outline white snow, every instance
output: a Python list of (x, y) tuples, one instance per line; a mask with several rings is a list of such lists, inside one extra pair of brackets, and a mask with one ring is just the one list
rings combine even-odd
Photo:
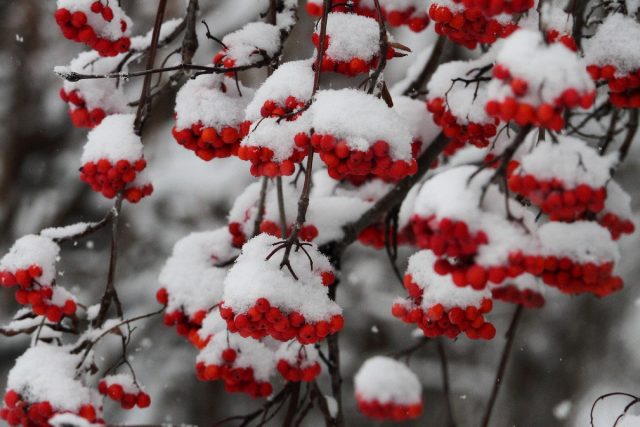
[(190, 80), (182, 86), (176, 97), (176, 126), (178, 130), (189, 128), (194, 124), (201, 123), (205, 127), (212, 127), (219, 131), (224, 127), (237, 127), (244, 120), (244, 112), (253, 94), (253, 90), (244, 86), (239, 82), (241, 94), (239, 94), (234, 80), (222, 75), (212, 74), (210, 75), (202, 75)]
[(253, 306), (258, 298), (265, 298), (274, 306), (287, 313), (297, 311), (304, 316), (307, 321), (329, 320), (333, 315), (341, 314), (342, 310), (336, 303), (330, 300), (327, 294), (328, 288), (322, 284), (321, 272), (333, 271), (328, 259), (320, 253), (315, 245), (304, 247), (314, 262), (312, 270), (309, 260), (302, 250), (292, 250), (289, 259), (292, 268), (299, 280), (294, 278), (286, 268), (279, 268), (284, 252), (280, 251), (266, 261), (267, 256), (274, 248), (279, 239), (265, 234), (260, 234), (247, 242), (243, 247), (241, 254), (225, 279), (223, 299), (225, 306), (233, 309), (235, 313), (243, 313)]
[(425, 148), (440, 134), (441, 130), (433, 121), (425, 106), (424, 102), (404, 96), (397, 96), (393, 98), (393, 108), (407, 126), (410, 133), (414, 139), (422, 142), (422, 148)]
[(209, 310), (220, 301), (222, 293), (222, 285), (227, 272), (226, 268), (216, 267), (215, 264), (227, 262), (239, 252), (231, 244), (231, 237), (226, 227), (211, 231), (195, 232), (190, 234), (177, 242), (174, 247), (172, 255), (167, 261), (160, 273), (159, 280), (162, 287), (166, 288), (169, 296), (167, 311), (180, 310), (190, 316), (201, 310)]
[(594, 222), (584, 221), (578, 221), (573, 223), (548, 222), (539, 227), (538, 234), (543, 254), (548, 255), (565, 256), (578, 263), (592, 263), (617, 262), (620, 257), (618, 246), (612, 239), (610, 234), (606, 229)]
[(580, 184), (585, 184), (595, 189), (605, 186), (611, 175), (611, 170), (618, 162), (617, 151), (601, 157), (596, 150), (579, 139), (567, 136), (558, 136), (560, 142), (546, 141), (540, 141), (531, 152), (523, 156), (521, 160), (521, 165), (516, 172), (523, 175), (530, 174), (541, 180), (551, 180), (555, 178), (561, 180), (566, 188), (574, 188)]
[(422, 386), (416, 374), (412, 371), (404, 364), (392, 358), (380, 356), (375, 356), (365, 361), (354, 377), (354, 382), (356, 394), (362, 399), (368, 401), (376, 400), (382, 404), (391, 402), (397, 404), (408, 405), (420, 403), (422, 398)]
[(273, 151), (272, 161), (278, 163), (288, 159), (297, 148), (294, 141), (294, 137), (299, 133), (303, 133), (308, 134), (311, 127), (308, 114), (304, 113), (294, 121), (283, 120), (273, 117), (260, 119), (251, 126), (249, 133), (243, 140), (240, 145), (250, 147), (267, 147)]
[(354, 58), (358, 58), (368, 62), (379, 55), (380, 48), (379, 44), (380, 40), (379, 27), (377, 21), (371, 18), (349, 13), (331, 12), (328, 17), (326, 33), (328, 37), (329, 42), (325, 52), (328, 57), (338, 62), (347, 62)]
[(40, 284), (49, 285), (55, 281), (56, 275), (56, 270), (55, 265), (59, 255), (60, 249), (58, 245), (49, 238), (36, 235), (26, 235), (15, 241), (9, 252), (0, 259), (0, 271), (5, 270), (14, 273), (19, 269), (27, 269), (32, 265), (36, 265), (42, 268), (42, 275), (37, 279)]
[(263, 59), (263, 53), (269, 57), (273, 57), (280, 49), (281, 45), (280, 27), (263, 22), (252, 22), (247, 24), (242, 28), (225, 36), (222, 40), (223, 44), (228, 47), (224, 51), (226, 57), (233, 58), (235, 62), (234, 66), (250, 65)]
[(87, 136), (88, 140), (84, 147), (81, 159), (82, 164), (92, 161), (96, 162), (101, 159), (107, 159), (113, 163), (119, 160), (127, 160), (132, 163), (143, 157), (143, 145), (140, 137), (134, 133), (133, 127), (135, 118), (134, 114), (115, 114), (107, 117), (96, 127), (89, 132)]
[(24, 399), (30, 402), (36, 402), (49, 401), (55, 410), (66, 410), (77, 412), (82, 405), (93, 403), (92, 391), (76, 378), (76, 366), (82, 356), (70, 354), (68, 347), (62, 347), (44, 344), (40, 344), (30, 348), (16, 360), (15, 365), (8, 374), (7, 389), (14, 390), (20, 394)]
[(606, 17), (602, 23), (598, 27), (593, 37), (584, 40), (584, 50), (587, 63), (600, 66), (609, 65), (614, 65), (619, 75), (637, 71), (640, 67), (640, 24), (634, 18), (626, 16), (617, 12)]
[(353, 150), (366, 151), (378, 140), (386, 141), (390, 148), (390, 155), (393, 160), (411, 161), (411, 146), (412, 138), (409, 127), (395, 111), (389, 108), (384, 101), (376, 97), (354, 89), (343, 89), (339, 90), (322, 90), (317, 93), (316, 98), (309, 111), (312, 115), (312, 126), (317, 134), (330, 134), (339, 139), (345, 139), (349, 147)]

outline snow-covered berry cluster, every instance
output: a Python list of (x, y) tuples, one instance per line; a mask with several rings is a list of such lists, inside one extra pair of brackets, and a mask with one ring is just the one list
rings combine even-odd
[(321, 372), (320, 360), (318, 350), (312, 345), (298, 345), (293, 341), (288, 343), (282, 343), (275, 354), (276, 362), (276, 368), (285, 380), (293, 382), (312, 382)]
[(450, 148), (446, 154), (450, 155), (466, 143), (482, 148), (488, 146), (491, 140), (497, 133), (498, 119), (488, 116), (483, 108), (487, 100), (487, 87), (485, 74), (489, 72), (492, 64), (483, 59), (472, 61), (454, 61), (440, 65), (428, 83), (427, 109), (433, 116), (434, 122), (441, 127), (443, 132), (450, 140)]
[[(80, 80), (76, 82), (65, 81), (60, 91), (60, 97), (69, 107), (69, 115), (74, 126), (81, 128), (93, 128), (101, 123), (107, 115), (122, 113), (126, 113), (129, 107), (121, 85), (117, 85), (113, 80), (105, 79), (96, 80)], [(117, 67), (122, 58), (118, 57), (110, 58), (103, 58), (95, 51), (81, 52), (68, 66), (68, 72), (103, 74), (111, 72)]]
[(161, 287), (156, 295), (159, 302), (165, 306), (164, 323), (168, 326), (175, 326), (178, 334), (186, 337), (197, 346), (202, 343), (197, 333), (209, 311), (219, 304), (221, 298), (223, 282), (227, 272), (227, 268), (219, 266), (231, 261), (238, 252), (232, 245), (231, 237), (225, 227), (210, 231), (192, 233), (177, 242), (173, 249), (172, 255), (168, 260), (160, 273), (159, 280)]
[[(377, 66), (380, 59), (380, 34), (378, 23), (372, 18), (349, 13), (331, 12), (328, 17), (326, 34), (322, 56), (321, 71), (331, 71), (350, 76), (355, 76), (369, 71)], [(318, 33), (313, 33), (312, 41), (316, 48), (320, 49), (320, 38)], [(389, 45), (386, 54), (386, 59), (392, 59), (395, 54), (394, 48)]]
[(146, 408), (150, 406), (151, 402), (150, 396), (140, 388), (131, 375), (121, 374), (107, 376), (101, 379), (98, 385), (98, 391), (103, 395), (108, 397), (112, 400), (119, 403), (123, 409), (128, 410), (133, 409), (136, 405), (140, 408)]
[(272, 395), (273, 387), (269, 380), (275, 369), (275, 361), (274, 352), (259, 341), (248, 338), (244, 338), (236, 334), (221, 333), (215, 335), (201, 351), (197, 357), (196, 370), (197, 377), (203, 381), (223, 381), (225, 390), (232, 393), (238, 392), (245, 393), (255, 398), (266, 397)]
[(490, 116), (499, 118), (505, 122), (513, 121), (520, 126), (531, 125), (543, 127), (559, 132), (564, 126), (563, 114), (566, 109), (589, 108), (595, 100), (595, 87), (578, 55), (562, 44), (547, 45), (539, 32), (524, 29), (516, 32), (507, 39), (497, 54), (496, 64), (493, 68), (493, 78), (488, 86), (488, 100), (486, 104), (486, 111)]
[(117, 2), (113, 2), (98, 0), (57, 0), (57, 9), (55, 13), (55, 19), (66, 39), (85, 44), (95, 50), (102, 56), (110, 57), (129, 51), (131, 44), (130, 34), (131, 20), (120, 7)]
[(613, 239), (618, 240), (622, 234), (632, 234), (635, 230), (635, 225), (632, 219), (631, 202), (631, 198), (615, 181), (611, 180), (607, 183), (606, 191), (607, 195), (604, 208), (597, 217), (598, 223), (609, 230)]
[(385, 420), (402, 421), (419, 417), (423, 411), (422, 394), (422, 386), (417, 376), (404, 364), (388, 357), (376, 356), (365, 361), (354, 377), (355, 392), (358, 408), (365, 416), (378, 420)]
[(80, 356), (69, 353), (69, 348), (43, 344), (30, 348), (16, 360), (16, 364), (9, 373), (3, 407), (0, 411), (0, 418), (12, 426), (49, 426), (52, 419), (62, 414), (75, 415), (91, 425), (105, 425), (101, 412), (102, 404), (98, 393), (84, 385), (76, 376), (76, 367)]
[(154, 188), (141, 173), (146, 167), (146, 162), (142, 153), (143, 147), (140, 137), (134, 133), (134, 115), (122, 114), (115, 114), (107, 117), (88, 134), (88, 140), (84, 147), (81, 161), (80, 176), (81, 180), (89, 184), (94, 191), (99, 192), (105, 197), (110, 199), (122, 192), (125, 199), (132, 203), (136, 203), (143, 197), (150, 195)]
[(254, 91), (238, 82), (238, 86), (231, 78), (220, 75), (202, 75), (188, 81), (180, 90), (176, 98), (176, 124), (172, 131), (173, 136), (180, 145), (194, 152), (197, 156), (206, 161), (216, 158), (223, 158), (238, 154), (240, 143), (249, 130), (249, 124), (244, 122), (244, 112)]
[[(406, 26), (413, 32), (421, 32), (426, 28), (429, 22), (425, 4), (419, 0), (380, 0), (380, 4), (383, 16), (387, 24), (393, 27)], [(356, 14), (373, 18), (377, 18), (374, 0), (354, 0), (350, 6), (346, 6), (338, 2), (332, 5), (331, 12), (351, 12)], [(307, 0), (306, 9), (310, 15), (320, 17), (323, 11), (323, 4), (322, 0)]]
[(593, 79), (598, 82), (603, 82), (607, 84), (609, 91), (609, 98), (612, 105), (619, 108), (640, 108), (640, 56), (630, 41), (640, 36), (640, 25), (634, 18), (617, 13), (607, 16), (591, 38), (585, 42), (585, 58), (588, 64), (587, 70)]
[(289, 258), (290, 265), (295, 277), (286, 269), (280, 269), (280, 256), (273, 256), (274, 244), (279, 243), (277, 238), (264, 234), (260, 234), (247, 242), (243, 247), (242, 252), (226, 277), (223, 298), (220, 309), (221, 316), (226, 320), (229, 331), (257, 339), (269, 336), (281, 341), (297, 340), (303, 344), (315, 343), (341, 330), (344, 323), (340, 307), (329, 299), (327, 285), (333, 282), (334, 276), (328, 259), (312, 244), (306, 244), (296, 251), (291, 251)]
[(541, 286), (538, 279), (528, 274), (524, 274), (516, 278), (508, 280), (504, 284), (491, 289), (492, 298), (495, 300), (520, 305), (526, 308), (540, 308), (545, 305), (545, 300)]
[(576, 138), (562, 136), (559, 143), (542, 141), (529, 153), (522, 157), (520, 165), (509, 178), (508, 184), (510, 190), (525, 197), (544, 212), (553, 221), (569, 221), (592, 217), (604, 210), (606, 195), (606, 186), (611, 177), (610, 172), (617, 162), (617, 155), (600, 156), (595, 150)]
[(428, 251), (421, 251), (410, 257), (407, 272), (404, 277), (403, 284), (409, 295), (407, 299), (397, 300), (393, 305), (392, 314), (407, 323), (416, 324), (427, 337), (447, 336), (452, 339), (464, 332), (470, 339), (492, 339), (495, 335), (495, 327), (485, 319), (484, 315), (491, 311), (492, 307), (491, 292), (487, 289), (480, 291), (469, 288), (462, 288), (455, 285), (450, 276), (443, 276), (436, 273), (433, 269), (433, 265), (436, 260), (435, 256)]
[(21, 305), (30, 306), (32, 311), (37, 315), (46, 317), (50, 322), (57, 323), (61, 321), (64, 316), (73, 316), (77, 308), (75, 297), (66, 290), (55, 283), (56, 271), (55, 264), (58, 258), (60, 249), (56, 243), (49, 238), (37, 235), (26, 235), (17, 240), (6, 255), (0, 259), (0, 287), (11, 288), (17, 287), (15, 294), (16, 301)]
[(479, 43), (486, 44), (492, 44), (498, 39), (507, 37), (518, 28), (511, 15), (505, 14), (487, 18), (479, 8), (466, 8), (463, 4), (457, 3), (452, 0), (438, 0), (432, 2), (429, 11), (429, 16), (435, 23), (435, 33), (445, 36), (454, 42), (464, 46), (469, 49), (475, 49)]
[[(508, 277), (515, 278), (525, 271), (519, 264), (513, 264), (512, 259), (530, 250), (535, 241), (527, 226), (533, 223), (532, 214), (512, 200), (507, 200), (494, 184), (489, 183), (493, 172), (485, 169), (480, 171), (474, 166), (460, 166), (443, 171), (425, 183), (416, 199), (412, 223), (417, 247), (431, 250), (437, 258), (433, 267), (437, 273), (443, 275), (450, 274), (456, 286), (470, 286), (475, 289), (484, 289), (488, 282), (500, 284)], [(508, 220), (508, 210), (524, 223), (520, 224)]]
[(319, 91), (309, 111), (312, 115), (312, 126), (315, 132), (310, 139), (312, 147), (319, 153), (322, 160), (327, 166), (329, 175), (335, 179), (342, 179), (350, 175), (361, 176), (372, 175), (390, 181), (397, 181), (416, 172), (417, 164), (412, 151), (412, 137), (407, 125), (393, 109), (388, 108), (384, 102), (376, 97), (351, 89)]

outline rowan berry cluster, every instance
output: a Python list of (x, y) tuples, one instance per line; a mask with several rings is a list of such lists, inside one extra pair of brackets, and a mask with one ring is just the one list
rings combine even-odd
[[(70, 10), (64, 7), (57, 9), (54, 15), (57, 23), (60, 27), (65, 38), (85, 44), (95, 50), (102, 56), (110, 57), (129, 51), (131, 45), (131, 41), (127, 34), (130, 21), (117, 5), (113, 5), (117, 10), (118, 19), (115, 15), (114, 10), (110, 5), (105, 5), (100, 1), (95, 1), (91, 5), (89, 10)], [(120, 22), (114, 22), (115, 18)]]
[[(49, 401), (31, 402), (24, 399), (24, 397), (14, 390), (9, 389), (5, 394), (4, 399), (5, 406), (0, 410), (0, 419), (4, 420), (9, 426), (48, 426), (50, 419), (59, 414), (70, 413), (70, 411), (60, 411), (53, 407)], [(96, 408), (89, 403), (80, 407), (76, 415), (84, 419), (90, 423), (103, 424), (104, 420), (98, 418)]]
[(201, 123), (197, 123), (188, 128), (179, 129), (175, 126), (172, 130), (172, 134), (175, 140), (183, 147), (194, 152), (202, 160), (209, 161), (215, 158), (224, 158), (232, 156), (239, 155), (240, 141), (247, 135), (249, 128), (249, 123), (243, 123), (238, 127), (228, 126), (217, 129), (213, 127), (205, 127)]
[(432, 99), (427, 102), (427, 110), (432, 113), (434, 122), (442, 128), (444, 133), (450, 140), (451, 147), (449, 152), (455, 152), (455, 147), (462, 147), (465, 141), (479, 148), (487, 147), (497, 132), (498, 119), (494, 119), (487, 123), (477, 123), (470, 121), (463, 123), (447, 108), (447, 104), (444, 98), (437, 97)]
[(436, 33), (447, 37), (456, 43), (464, 46), (470, 49), (475, 49), (479, 43), (486, 44), (491, 44), (500, 38), (506, 38), (518, 28), (517, 25), (509, 20), (492, 18), (487, 17), (477, 8), (468, 9), (436, 3), (432, 3), (429, 9), (429, 16), (435, 23), (435, 29)]
[(397, 404), (393, 402), (381, 403), (377, 400), (366, 400), (356, 394), (356, 399), (359, 411), (368, 417), (381, 421), (386, 420), (390, 420), (398, 422), (416, 418), (422, 414), (423, 408), (422, 402), (409, 405)]
[(141, 390), (131, 377), (124, 375), (113, 375), (101, 379), (98, 385), (98, 389), (99, 393), (120, 404), (123, 409), (128, 410), (132, 409), (136, 406), (142, 409), (149, 407), (151, 403), (150, 396), (145, 392)]
[(244, 313), (234, 313), (232, 309), (224, 306), (224, 301), (220, 309), (220, 314), (227, 322), (228, 330), (233, 333), (237, 333), (244, 337), (251, 337), (255, 339), (259, 339), (269, 336), (280, 341), (298, 340), (302, 344), (312, 344), (324, 339), (329, 335), (339, 332), (344, 327), (344, 320), (342, 315), (333, 315), (328, 319), (315, 322), (307, 321), (302, 313), (295, 311), (288, 313), (284, 312), (277, 307), (272, 307), (267, 298), (261, 298)]
[(106, 117), (105, 111), (101, 108), (97, 107), (90, 110), (87, 108), (86, 103), (77, 89), (67, 93), (63, 87), (60, 91), (60, 98), (66, 103), (70, 104), (69, 115), (73, 124), (79, 128), (92, 128), (100, 124), (102, 120)]
[(495, 300), (520, 305), (526, 308), (540, 308), (545, 305), (545, 300), (542, 294), (531, 289), (521, 289), (514, 285), (507, 284), (503, 286), (497, 287), (492, 289), (492, 298)]
[[(334, 72), (352, 77), (361, 74), (366, 73), (378, 66), (379, 61), (379, 57), (375, 56), (370, 59), (365, 59), (358, 57), (353, 57), (347, 60), (337, 59), (330, 56), (326, 51), (329, 50), (331, 43), (331, 38), (328, 34), (325, 38), (324, 49), (321, 64), (321, 70), (324, 72)], [(319, 50), (319, 35), (315, 32), (312, 37), (312, 41), (315, 47)], [(388, 47), (386, 57), (387, 60), (394, 58), (395, 54), (393, 47)]]
[(113, 162), (105, 158), (101, 158), (96, 161), (88, 161), (80, 168), (80, 179), (90, 185), (93, 190), (100, 193), (105, 197), (111, 199), (115, 197), (119, 192), (124, 190), (124, 198), (130, 202), (135, 203), (143, 197), (152, 194), (153, 188), (151, 184), (143, 185), (139, 187), (130, 185), (136, 180), (136, 176), (146, 168), (146, 161), (142, 158), (133, 162), (123, 159)]

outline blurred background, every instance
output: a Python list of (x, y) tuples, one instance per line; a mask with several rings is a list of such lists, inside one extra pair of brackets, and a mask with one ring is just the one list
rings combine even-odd
[[(0, 254), (4, 254), (16, 238), (49, 227), (100, 219), (113, 204), (94, 194), (77, 177), (86, 130), (72, 128), (65, 106), (57, 94), (63, 83), (51, 72), (54, 66), (68, 64), (83, 48), (63, 38), (53, 18), (54, 0), (0, 0), (0, 135)], [(602, 300), (590, 296), (568, 297), (549, 292), (545, 308), (525, 312), (517, 334), (504, 385), (494, 411), (492, 426), (587, 426), (590, 404), (602, 393), (620, 390), (640, 395), (640, 290), (638, 286), (640, 233), (622, 239), (619, 269), (627, 284), (623, 291)], [(246, 165), (234, 158), (204, 162), (174, 142), (170, 133), (175, 92), (158, 100), (143, 137), (155, 194), (136, 205), (125, 205), (117, 286), (129, 317), (156, 310), (157, 276), (175, 241), (193, 231), (211, 229), (225, 224), (225, 215), (237, 195), (253, 180)], [(156, 317), (136, 325), (130, 355), (138, 377), (154, 400), (149, 410), (123, 412), (108, 402), (105, 409), (111, 424), (184, 423), (207, 426), (226, 416), (250, 412), (261, 404), (242, 395), (226, 395), (220, 383), (203, 383), (194, 378), (196, 350)], [(348, 426), (384, 425), (367, 420), (356, 412), (351, 378), (364, 359), (375, 354), (389, 354), (415, 344), (411, 329), (390, 316), (392, 300), (402, 292), (391, 273), (386, 254), (355, 245), (346, 254), (338, 301), (345, 310), (346, 328), (340, 336), (345, 382), (344, 401)], [(498, 329), (498, 336), (490, 342), (474, 342), (464, 338), (444, 343), (449, 359), (453, 403), (458, 427), (479, 425), (490, 390), (513, 308), (498, 303), (490, 317)], [(106, 229), (81, 242), (63, 244), (58, 281), (88, 303), (97, 301), (105, 282), (108, 263), (109, 237)], [(436, 343), (428, 343), (410, 359), (410, 365), (419, 375), (425, 388), (425, 412), (419, 420), (405, 425), (445, 426), (445, 411)], [(201, 13), (215, 35), (222, 36), (256, 18), (266, 9), (266, 0), (201, 0)], [(309, 57), (312, 50), (310, 39), (313, 23), (301, 8), (299, 21), (288, 43), (284, 60)], [(4, 389), (8, 369), (29, 344), (27, 337), (0, 338), (0, 389)], [(135, 22), (134, 34), (144, 34), (150, 29), (158, 2), (125, 0), (121, 3)], [(640, 199), (637, 143), (617, 177), (633, 198), (636, 213)], [(419, 35), (396, 30), (395, 39), (417, 52), (433, 43), (434, 33), (431, 27)], [(598, 407), (595, 426), (610, 426), (625, 402), (611, 398)], [(200, 48), (194, 62), (208, 64), (219, 46), (204, 37), (204, 27), (198, 23)], [(11, 292), (0, 292), (0, 325), (8, 322), (16, 309)], [(389, 82), (398, 81), (416, 57), (394, 60), (386, 75)], [(117, 356), (117, 340), (101, 345), (98, 350), (107, 362)], [(169, 0), (168, 18), (183, 16), (186, 0)], [(242, 77), (255, 87), (264, 76), (263, 69)], [(131, 99), (137, 98), (141, 79), (128, 82)], [(303, 425), (319, 425), (321, 420), (315, 412)], [(326, 374), (321, 381), (328, 393)], [(409, 252), (403, 252), (402, 267)]]

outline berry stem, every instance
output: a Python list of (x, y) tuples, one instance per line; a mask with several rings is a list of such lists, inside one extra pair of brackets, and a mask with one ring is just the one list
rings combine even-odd
[(285, 238), (287, 234), (287, 228), (286, 213), (283, 192), (283, 186), (282, 177), (278, 176), (276, 179), (278, 205), (281, 234), (282, 237)]
[(481, 426), (484, 427), (488, 427), (492, 411), (496, 401), (501, 386), (504, 379), (504, 375), (511, 351), (515, 335), (523, 309), (523, 305), (518, 305), (514, 312), (509, 328), (505, 336), (507, 340), (504, 347), (495, 379), (487, 407), (484, 414)]
[(439, 355), (442, 375), (442, 381), (443, 395), (445, 400), (447, 412), (447, 427), (455, 427), (456, 425), (454, 416), (454, 412), (451, 400), (450, 391), (450, 384), (448, 368), (448, 361), (442, 337), (436, 340), (437, 346), (437, 350)]

